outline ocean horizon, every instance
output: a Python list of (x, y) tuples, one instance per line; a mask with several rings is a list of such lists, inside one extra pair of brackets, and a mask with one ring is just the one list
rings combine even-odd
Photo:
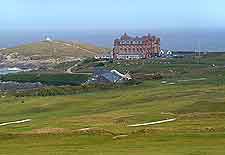
[(149, 33), (153, 35), (159, 36), (161, 39), (161, 49), (177, 50), (192, 51), (201, 49), (202, 51), (219, 52), (225, 52), (225, 30), (208, 30), (194, 29), (192, 30), (107, 30), (97, 30), (83, 31), (85, 30), (77, 31), (68, 31), (70, 30), (64, 31), (63, 30), (57, 31), (58, 30), (52, 31), (34, 31), (28, 30), (30, 31), (12, 30), (0, 31), (0, 48), (12, 48), (17, 46), (41, 41), (47, 36), (51, 37), (54, 40), (75, 41), (79, 41), (83, 43), (93, 44), (99, 47), (103, 47), (112, 48), (113, 44), (113, 40), (121, 36), (126, 31), (129, 35), (136, 36), (141, 36)]

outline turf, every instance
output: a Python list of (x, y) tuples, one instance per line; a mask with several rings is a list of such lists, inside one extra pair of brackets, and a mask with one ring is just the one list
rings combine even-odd
[[(175, 78), (168, 78), (167, 80), (175, 83), (174, 85), (166, 84), (162, 84), (160, 80), (152, 81), (145, 81), (141, 84), (101, 91), (86, 92), (79, 94), (67, 96), (41, 97), (22, 97), (8, 96), (0, 98), (0, 122), (4, 122), (27, 119), (33, 120), (29, 123), (0, 127), (0, 154), (42, 154), (46, 155), (57, 154), (103, 154), (109, 155), (118, 154), (120, 155), (129, 154), (182, 155), (206, 155), (210, 154), (223, 155), (225, 151), (225, 90), (224, 76), (225, 70), (221, 65), (216, 68), (208, 68), (209, 64), (192, 64), (193, 69), (188, 70), (186, 73), (181, 73)], [(132, 124), (163, 120), (169, 118), (177, 118), (176, 122), (140, 127), (127, 127)], [(208, 79), (201, 81), (177, 82), (177, 79), (190, 79), (200, 77), (203, 75)], [(162, 63), (158, 70), (169, 70)], [(117, 135), (128, 135), (122, 138), (114, 139)], [(178, 66), (174, 65), (175, 69), (179, 69), (180, 62), (176, 62)], [(91, 129), (85, 132), (78, 129), (89, 128)], [(206, 58), (211, 60), (212, 62), (214, 58)], [(188, 63), (185, 67), (190, 67)]]

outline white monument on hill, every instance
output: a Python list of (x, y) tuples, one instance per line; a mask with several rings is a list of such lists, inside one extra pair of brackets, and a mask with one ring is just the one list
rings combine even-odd
[(47, 35), (45, 38), (45, 41), (50, 42), (54, 41), (49, 37)]

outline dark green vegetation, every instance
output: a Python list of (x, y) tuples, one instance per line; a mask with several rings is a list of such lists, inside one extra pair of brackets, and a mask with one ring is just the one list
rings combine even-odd
[(88, 85), (84, 84), (77, 86), (55, 86), (40, 88), (36, 88), (38, 89), (16, 92), (8, 92), (8, 94), (19, 97), (30, 96), (50, 96), (69, 95), (73, 95), (78, 94), (91, 92), (96, 91), (94, 92), (100, 91), (104, 91), (117, 88), (123, 88), (129, 86), (129, 85), (140, 84), (140, 82), (132, 81), (130, 81), (119, 85), (109, 84), (96, 84)]
[(59, 86), (64, 85), (79, 85), (87, 80), (89, 76), (87, 75), (77, 75), (73, 74), (55, 73), (34, 73), (30, 72), (32, 73), (20, 73), (14, 74), (2, 75), (0, 78), (3, 81), (12, 81), (24, 83), (25, 82), (29, 82), (33, 83), (37, 82), (41, 82), (42, 84), (49, 85)]
[[(112, 155), (116, 154), (121, 155), (139, 154), (144, 155), (154, 154), (155, 155), (211, 155), (209, 154), (221, 155), (225, 154), (225, 80), (224, 55), (207, 56), (200, 59), (200, 64), (198, 59), (182, 59), (158, 60), (145, 62), (143, 61), (105, 63), (106, 66), (123, 70), (128, 70), (133, 72), (133, 74), (151, 74), (159, 71), (164, 76), (163, 80), (146, 80), (142, 83), (138, 85), (129, 85), (125, 87), (115, 87), (112, 89), (97, 89), (68, 96), (26, 97), (7, 96), (0, 99), (0, 122), (6, 122), (27, 119), (32, 119), (32, 122), (16, 125), (0, 126), (0, 154), (23, 154), (21, 155), (38, 154), (48, 155), (55, 154), (84, 154), (97, 155), (101, 154)], [(168, 119), (166, 118), (178, 118), (175, 122), (162, 124), (138, 127), (128, 127), (127, 125)], [(164, 80), (168, 81), (165, 85), (160, 82)], [(195, 80), (203, 77), (207, 79), (201, 80)], [(125, 135), (127, 136), (115, 137), (119, 135)], [(129, 64), (130, 68), (125, 65)]]

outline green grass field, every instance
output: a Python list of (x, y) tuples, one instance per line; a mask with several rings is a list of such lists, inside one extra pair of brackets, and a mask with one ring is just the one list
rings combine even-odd
[(99, 48), (92, 45), (77, 43), (79, 42), (74, 43), (70, 42), (57, 41), (49, 42), (42, 41), (42, 42), (33, 43), (26, 45), (19, 46), (14, 48), (9, 48), (5, 50), (0, 51), (5, 54), (17, 53), (20, 55), (28, 56), (37, 55), (44, 59), (51, 57), (74, 56), (72, 57), (92, 57), (96, 55), (96, 54), (100, 54), (105, 52), (109, 49), (103, 48)]
[[(158, 65), (149, 63), (141, 67), (139, 72), (144, 73), (151, 73), (151, 67), (156, 66), (158, 67), (157, 71), (166, 71), (172, 67), (177, 71), (175, 75), (162, 80), (170, 81), (166, 84), (162, 84), (160, 80), (145, 81), (138, 85), (133, 85), (101, 91), (95, 91), (66, 96), (42, 97), (22, 97), (8, 96), (0, 98), (0, 123), (26, 119), (33, 119), (29, 123), (0, 126), (0, 154), (5, 154), (9, 155), (18, 154), (24, 155), (33, 154), (40, 154), (47, 155), (58, 154), (112, 155), (137, 155), (135, 154), (147, 155), (151, 154), (158, 155), (225, 155), (225, 112), (225, 68), (223, 68), (222, 59), (217, 68), (211, 68), (210, 65), (218, 60), (206, 57), (204, 61), (209, 63), (194, 63), (181, 64), (178, 60), (171, 65), (159, 64)], [(128, 127), (128, 125), (162, 120), (176, 117), (177, 121), (162, 124), (137, 127)], [(207, 79), (200, 81), (190, 81), (178, 82), (177, 80), (191, 79), (203, 77)], [(123, 65), (114, 63), (117, 68), (123, 69)], [(178, 72), (180, 68), (182, 70), (187, 67), (186, 72)], [(79, 129), (89, 128), (89, 130), (81, 130)], [(125, 135), (127, 136), (115, 137), (120, 135)], [(168, 84), (172, 82), (176, 84)]]

